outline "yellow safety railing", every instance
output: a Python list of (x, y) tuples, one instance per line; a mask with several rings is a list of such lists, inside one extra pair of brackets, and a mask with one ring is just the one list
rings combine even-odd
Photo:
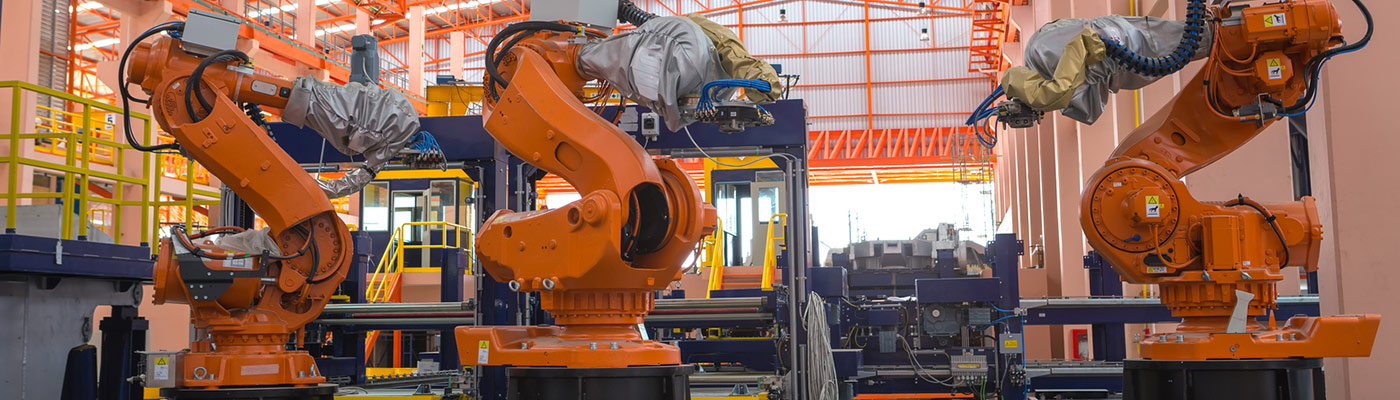
[[(430, 221), (428, 222), (406, 222), (395, 228), (383, 255), (377, 265), (367, 285), (365, 295), (367, 302), (373, 303), (397, 301), (402, 274), (405, 270), (403, 263), (403, 251), (407, 249), (453, 249), (466, 248), (470, 255), (474, 254), (474, 241), (469, 227), (444, 221)], [(404, 244), (405, 229), (422, 229), (419, 227), (439, 227), (442, 233), (440, 244)], [(367, 335), (365, 349), (367, 355), (371, 353), (374, 343), (378, 340), (379, 331), (370, 331)], [(473, 257), (469, 256), (465, 274), (473, 274)], [(455, 237), (453, 241), (448, 241), (449, 233)], [(467, 239), (464, 247), (463, 238), (464, 232)]]
[[(787, 215), (783, 213), (777, 213), (770, 217), (767, 230), (765, 252), (761, 277), (760, 289), (771, 292), (777, 265), (776, 256), (781, 246), (785, 246), (787, 219)], [(724, 251), (722, 221), (717, 223), (716, 231), (702, 240), (702, 252), (705, 256), (701, 264), (711, 270), (705, 297), (709, 298), (713, 291), (723, 289), (724, 284), (725, 267), (723, 259)]]
[(723, 220), (717, 220), (715, 231), (710, 235), (705, 237), (702, 242), (702, 253), (704, 256), (701, 265), (708, 268), (710, 272), (706, 293), (706, 298), (710, 298), (710, 296), (713, 291), (722, 289), (724, 269), (724, 237)]
[[(132, 147), (95, 128), (97, 112), (122, 113), (122, 108), (21, 81), (0, 81), (0, 89), (11, 90), (8, 131), (1, 140), (7, 140), (9, 153), (4, 155), (9, 166), (6, 190), (0, 197), (6, 201), (6, 232), (15, 232), (17, 209), (21, 199), (59, 199), (66, 207), (79, 202), (86, 207), (96, 204), (109, 204), (113, 238), (121, 242), (118, 230), (129, 217), (123, 208), (136, 207), (140, 213), (140, 238), (142, 242), (156, 243), (159, 220), (152, 217), (154, 207), (174, 205), (186, 207), (186, 224), (191, 223), (194, 206), (218, 204), (212, 200), (197, 201), (195, 196), (218, 197), (218, 193), (193, 188), (192, 174), (186, 180), (186, 199), (178, 202), (152, 201), (152, 195), (160, 193), (160, 179), (152, 180), (154, 168), (160, 168), (160, 156), (142, 152), (136, 161), (125, 155)], [(28, 166), (62, 175), (64, 183), (58, 191), (37, 193), (20, 186), (20, 166)], [(48, 96), (65, 101), (79, 111), (67, 111), (35, 104), (36, 111), (48, 112), (48, 116), (37, 115), (39, 121), (24, 121), (23, 107), (26, 93)], [(60, 213), (60, 239), (72, 239), (87, 236), (88, 223), (73, 224), (74, 218), (88, 218), (87, 210)], [(49, 154), (63, 159), (57, 163), (52, 157), (25, 157), (21, 151), (32, 140), (63, 141), (65, 150), (61, 155)], [(141, 121), (143, 141), (150, 142), (154, 136), (152, 118), (148, 115), (132, 111), (131, 118)], [(89, 189), (94, 181), (112, 184), (111, 198), (93, 194)], [(106, 165), (95, 159), (99, 148), (110, 149), (111, 163)], [(128, 165), (135, 162), (141, 162), (140, 175), (128, 172)], [(140, 193), (136, 200), (125, 200), (133, 188)], [(193, 170), (193, 162), (186, 160), (187, 166)], [(32, 132), (22, 128), (32, 126)]]
[[(100, 139), (114, 140), (114, 133), (112, 129), (108, 128), (105, 120), (93, 115), (89, 115), (85, 124), (82, 114), (63, 110), (42, 105), (37, 105), (36, 110), (49, 114), (46, 116), (42, 113), (36, 114), (36, 131), (48, 130), (48, 133), (67, 134), (73, 133), (81, 135), (85, 132), (90, 132), (89, 136)], [(59, 156), (65, 156), (68, 148), (68, 141), (61, 139), (51, 139), (46, 143), (36, 140), (35, 149), (42, 152)], [(93, 162), (104, 165), (113, 165), (114, 150), (111, 146), (95, 145), (89, 148)], [(92, 127), (90, 131), (84, 131), (84, 126)]]
[[(773, 280), (776, 270), (776, 254), (778, 246), (785, 246), (787, 219), (787, 215), (783, 213), (777, 213), (770, 217), (767, 229), (766, 246), (764, 264), (761, 287), (762, 290), (768, 291), (772, 291)], [(774, 227), (779, 224), (783, 226), (776, 231), (782, 236), (775, 236), (775, 231)], [(778, 241), (782, 241), (781, 245)]]

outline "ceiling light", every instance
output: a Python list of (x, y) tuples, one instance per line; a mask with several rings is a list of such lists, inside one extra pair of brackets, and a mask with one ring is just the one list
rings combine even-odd
[(922, 41), (926, 41), (926, 42), (931, 40), (931, 37), (929, 33), (928, 28), (922, 28), (919, 40)]
[(926, 6), (926, 3), (922, 2), (918, 2), (918, 10), (917, 14), (922, 16), (931, 15), (931, 9)]
[(785, 9), (780, 9), (779, 19), (778, 19), (780, 23), (787, 23), (788, 21), (787, 15)]

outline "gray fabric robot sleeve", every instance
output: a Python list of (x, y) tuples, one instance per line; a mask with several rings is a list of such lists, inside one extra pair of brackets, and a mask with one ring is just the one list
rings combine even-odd
[[(1145, 57), (1164, 57), (1177, 48), (1185, 29), (1185, 22), (1149, 17), (1129, 17), (1111, 15), (1092, 19), (1061, 19), (1041, 27), (1028, 41), (1025, 47), (1025, 65), (1035, 74), (1018, 74), (1009, 70), (1004, 85), (1029, 85), (1024, 81), (1038, 79), (1053, 82), (1057, 76), (1056, 69), (1061, 66), (1061, 58), (1074, 42), (1083, 40), (1081, 35), (1087, 27), (1099, 36), (1117, 39), (1131, 50)], [(1093, 124), (1101, 115), (1107, 104), (1109, 95), (1118, 91), (1140, 89), (1159, 79), (1140, 75), (1117, 63), (1090, 56), (1084, 59), (1082, 84), (1059, 90), (1073, 90), (1067, 105), (1059, 109), (1063, 115), (1087, 124)], [(1208, 32), (1203, 35), (1206, 39), (1192, 59), (1200, 59), (1208, 56), (1213, 36)], [(1057, 99), (1054, 106), (1061, 105), (1063, 99)]]
[(310, 127), (324, 138), (337, 150), (347, 155), (363, 155), (365, 161), (362, 166), (349, 172), (341, 179), (318, 182), (328, 197), (337, 198), (357, 192), (374, 177), (375, 173), (402, 150), (419, 130), (419, 121), (416, 109), (406, 97), (394, 91), (353, 83), (342, 86), (302, 77), (294, 81), (292, 94), (282, 117), (284, 121), (302, 127)]
[(585, 44), (579, 51), (578, 60), (579, 72), (586, 77), (607, 81), (625, 97), (662, 115), (668, 129), (674, 131), (693, 122), (693, 118), (681, 112), (681, 103), (687, 95), (696, 94), (706, 82), (727, 78), (720, 64), (713, 44), (699, 25), (684, 17), (661, 17), (650, 20), (637, 29)]

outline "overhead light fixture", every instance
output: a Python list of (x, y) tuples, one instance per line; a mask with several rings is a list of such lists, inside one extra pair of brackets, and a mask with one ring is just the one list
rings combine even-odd
[(787, 15), (785, 9), (780, 9), (779, 18), (780, 19), (778, 19), (780, 23), (787, 23), (788, 21)]
[(931, 36), (930, 36), (928, 28), (922, 28), (921, 31), (919, 40), (921, 41), (925, 41), (926, 42), (931, 40)]
[(931, 15), (931, 9), (927, 7), (925, 2), (918, 2), (918, 9), (917, 14), (922, 16)]
[(381, 24), (385, 22), (385, 20), (381, 19), (373, 19), (371, 22), (372, 25), (376, 25)]

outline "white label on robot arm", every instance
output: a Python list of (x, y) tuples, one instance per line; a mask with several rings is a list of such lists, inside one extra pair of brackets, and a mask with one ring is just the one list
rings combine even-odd
[(1275, 14), (1264, 15), (1264, 22), (1265, 28), (1269, 28), (1285, 26), (1287, 25), (1287, 13), (1275, 13)]
[(230, 268), (248, 270), (252, 270), (253, 268), (252, 264), (250, 259), (244, 258), (231, 258), (229, 259), (225, 259), (223, 266), (226, 268)]
[(483, 340), (479, 341), (478, 350), (477, 363), (483, 365), (489, 363), (489, 341)]

